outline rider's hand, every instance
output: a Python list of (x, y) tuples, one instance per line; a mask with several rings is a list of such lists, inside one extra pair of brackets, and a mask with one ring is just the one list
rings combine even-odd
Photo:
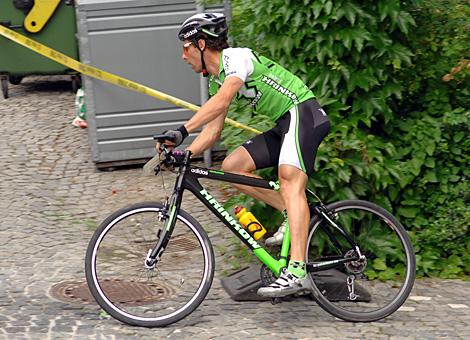
[[(175, 146), (176, 145), (172, 142), (167, 140), (163, 143), (168, 150), (173, 150)], [(163, 151), (162, 147), (162, 143), (158, 142), (156, 144), (156, 149), (158, 154), (161, 154)]]
[(164, 171), (170, 171), (174, 170), (175, 166), (178, 166), (183, 163), (185, 155), (185, 151), (183, 150), (173, 149), (170, 155), (170, 161), (161, 163), (161, 170)]
[[(163, 133), (167, 135), (172, 139), (172, 141), (168, 140), (166, 140), (164, 144), (171, 150), (175, 147), (181, 145), (184, 140), (188, 135), (188, 131), (186, 129), (184, 125), (179, 126), (176, 130), (168, 130)], [(161, 153), (161, 148), (160, 150), (161, 144), (157, 141), (156, 148), (158, 153)]]
[(174, 158), (176, 165), (183, 163), (185, 155), (185, 151), (183, 150), (174, 149), (172, 153), (172, 157)]

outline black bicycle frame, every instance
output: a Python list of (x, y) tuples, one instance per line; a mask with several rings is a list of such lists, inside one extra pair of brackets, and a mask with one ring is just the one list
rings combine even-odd
[(190, 167), (188, 172), (185, 174), (183, 182), (183, 188), (187, 189), (191, 192), (215, 215), (246, 245), (252, 250), (254, 250), (260, 247), (254, 238), (243, 228), (241, 228), (236, 219), (233, 218), (201, 185), (198, 180), (200, 178), (204, 178), (232, 183), (243, 184), (249, 186), (262, 188), (266, 189), (277, 190), (279, 187), (276, 182), (271, 182), (261, 179), (240, 175), (209, 169), (197, 167)]
[[(146, 262), (148, 266), (152, 266), (158, 261), (166, 246), (173, 231), (175, 225), (177, 212), (180, 208), (184, 190), (189, 190), (248, 247), (258, 255), (261, 251), (263, 256), (270, 256), (246, 230), (223, 207), (206, 190), (199, 182), (200, 177), (201, 178), (239, 184), (273, 190), (279, 190), (280, 188), (277, 182), (210, 169), (193, 166), (189, 166), (189, 155), (187, 154), (184, 162), (180, 167), (179, 172), (172, 195), (166, 203), (166, 214), (167, 222), (166, 227), (161, 235), (158, 243), (148, 256)], [(336, 225), (328, 216), (324, 206), (321, 208), (309, 204), (311, 214), (317, 214), (322, 217), (321, 228), (323, 228), (333, 243), (339, 247), (339, 243), (324, 222), (326, 219), (335, 226), (351, 245), (352, 249), (356, 249), (357, 245), (342, 228)], [(312, 272), (320, 271), (337, 267), (343, 263), (353, 261), (358, 259), (358, 257), (351, 257), (317, 263), (307, 263), (307, 271)], [(283, 246), (281, 252), (281, 259), (275, 263), (267, 264), (275, 273), (280, 271), (281, 267), (285, 266), (288, 254), (288, 247)]]

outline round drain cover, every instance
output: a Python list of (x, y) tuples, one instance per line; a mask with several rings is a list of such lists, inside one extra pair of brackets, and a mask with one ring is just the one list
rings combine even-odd
[[(117, 279), (106, 279), (101, 282), (101, 287), (111, 301), (120, 304), (130, 306), (137, 306), (150, 304), (166, 298), (175, 292), (169, 287), (160, 283), (150, 282), (140, 282), (128, 281)], [(78, 303), (83, 304), (96, 303), (88, 288), (86, 281), (64, 281), (51, 287), (50, 292), (52, 297), (61, 301), (69, 303)]]

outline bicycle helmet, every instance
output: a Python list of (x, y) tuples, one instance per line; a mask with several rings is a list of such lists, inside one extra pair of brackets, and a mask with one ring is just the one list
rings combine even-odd
[(178, 34), (178, 38), (182, 41), (196, 38), (199, 33), (205, 33), (208, 39), (223, 37), (227, 32), (227, 27), (225, 15), (220, 13), (201, 13), (192, 16), (184, 21), (182, 25)]
[(197, 40), (200, 38), (213, 40), (218, 39), (226, 39), (227, 35), (227, 27), (225, 15), (220, 13), (201, 13), (192, 16), (184, 21), (177, 36), (181, 41), (186, 40), (191, 40), (196, 47), (200, 52), (202, 68), (202, 73), (205, 78), (209, 75), (204, 60), (204, 51), (199, 46)]

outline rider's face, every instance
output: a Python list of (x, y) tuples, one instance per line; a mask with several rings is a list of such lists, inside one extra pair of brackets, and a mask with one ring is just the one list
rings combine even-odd
[(182, 52), (182, 56), (181, 56), (184, 61), (191, 65), (192, 69), (197, 73), (203, 72), (202, 71), (202, 69), (200, 52), (194, 44), (193, 42), (186, 40), (183, 43), (182, 47), (183, 51)]

